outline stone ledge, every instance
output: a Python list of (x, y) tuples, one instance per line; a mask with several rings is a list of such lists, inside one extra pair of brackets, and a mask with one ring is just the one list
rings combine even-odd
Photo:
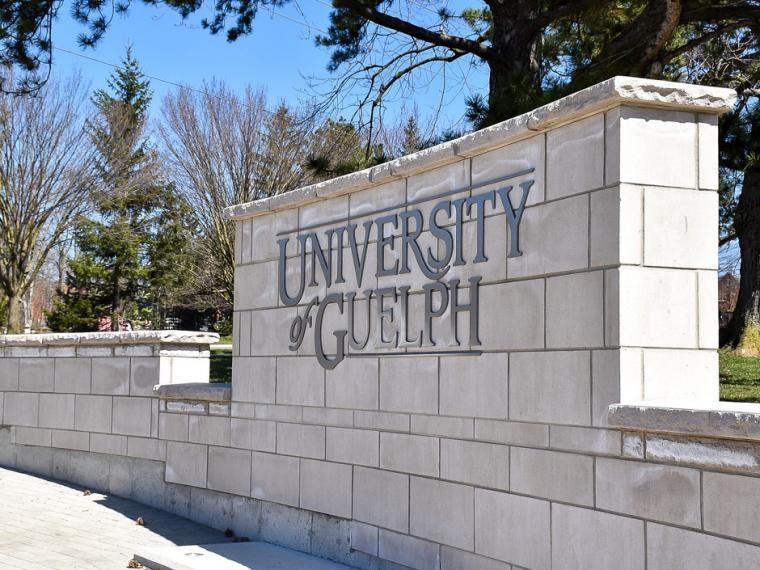
[(608, 422), (611, 427), (634, 431), (646, 431), (676, 434), (683, 434), (697, 437), (751, 440), (760, 440), (760, 404), (747, 404), (727, 402), (718, 402), (700, 407), (686, 407), (673, 402), (648, 402), (637, 404), (614, 404), (609, 407)]
[(55, 346), (85, 346), (163, 344), (178, 345), (207, 345), (217, 343), (219, 339), (219, 335), (215, 333), (188, 331), (160, 330), (154, 331), (106, 332), (62, 333), (0, 335), (0, 347), (32, 347)]
[(153, 391), (154, 395), (162, 399), (167, 400), (200, 401), (211, 402), (229, 402), (231, 399), (231, 384), (227, 383), (205, 383), (200, 382), (196, 383), (164, 384), (154, 386)]
[(468, 135), (371, 168), (252, 202), (228, 207), (225, 211), (232, 220), (242, 220), (358, 191), (491, 150), (575, 120), (621, 105), (632, 105), (713, 114), (718, 114), (731, 110), (737, 94), (731, 89), (619, 76), (609, 79), (526, 113)]

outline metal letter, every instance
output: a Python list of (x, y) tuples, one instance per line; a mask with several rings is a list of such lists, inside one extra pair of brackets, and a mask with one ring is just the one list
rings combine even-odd
[(374, 290), (377, 296), (377, 310), (376, 314), (377, 324), (377, 337), (375, 345), (378, 347), (394, 347), (398, 346), (398, 330), (395, 331), (393, 340), (386, 341), (384, 335), (384, 325), (386, 317), (390, 323), (394, 322), (393, 308), (384, 309), (384, 298), (388, 296), (392, 296), (394, 303), (397, 299), (397, 291), (395, 287), (388, 287)]
[(361, 287), (366, 260), (367, 253), (370, 236), (370, 230), (373, 223), (371, 220), (363, 223), (365, 231), (365, 235), (361, 257), (358, 251), (356, 239), (356, 230), (357, 226), (354, 224), (348, 224), (347, 229), (354, 268), (358, 287)]
[(523, 189), (520, 204), (515, 214), (509, 195), (513, 187), (511, 185), (505, 188), (498, 189), (497, 192), (500, 198), (504, 208), (507, 221), (507, 225), (510, 232), (510, 251), (507, 257), (518, 257), (522, 255), (519, 245), (519, 227), (522, 217), (529, 192), (535, 180), (522, 181), (519, 186)]
[(348, 337), (349, 347), (356, 350), (361, 350), (365, 348), (369, 339), (371, 330), (371, 304), (372, 290), (364, 291), (367, 296), (366, 302), (367, 308), (366, 314), (367, 332), (365, 338), (361, 341), (356, 340), (355, 333), (354, 305), (356, 293), (347, 293), (346, 296), (348, 307), (347, 313), (349, 334)]
[(299, 235), (297, 238), (300, 246), (300, 282), (298, 291), (294, 296), (290, 296), (287, 292), (286, 280), (287, 276), (286, 265), (286, 249), (288, 238), (283, 239), (278, 241), (279, 250), (278, 277), (278, 287), (280, 299), (285, 306), (292, 306), (297, 305), (303, 295), (305, 287), (305, 244), (306, 236)]
[(324, 312), (329, 304), (337, 304), (341, 316), (343, 313), (343, 295), (340, 293), (333, 293), (326, 296), (324, 300), (320, 304), (316, 316), (314, 329), (315, 349), (316, 357), (318, 361), (324, 368), (329, 370), (335, 368), (345, 357), (345, 349), (344, 342), (347, 330), (339, 330), (332, 332), (337, 339), (336, 356), (332, 359), (327, 357), (323, 349), (321, 333), (322, 333), (322, 324)]
[[(437, 281), (423, 285), (425, 299), (424, 338), (425, 346), (435, 346), (435, 342), (432, 336), (432, 317), (439, 317), (443, 315), (448, 305), (448, 291), (445, 285)], [(433, 291), (438, 291), (441, 296), (441, 301), (438, 309), (434, 310), (432, 304), (432, 295)]]
[(453, 279), (448, 282), (450, 291), (451, 303), (450, 319), (453, 342), (450, 346), (458, 346), (461, 344), (458, 336), (458, 314), (465, 311), (469, 313), (469, 321), (470, 329), (469, 338), (470, 346), (480, 346), (481, 344), (479, 337), (479, 284), (482, 278), (479, 276), (469, 278), (469, 303), (465, 304), (458, 301), (458, 293), (459, 279)]
[(415, 347), (421, 345), (422, 335), (422, 331), (419, 331), (414, 339), (409, 339), (409, 315), (408, 306), (410, 286), (404, 286), (399, 288), (399, 293), (401, 308), (401, 323), (402, 337), (399, 346), (404, 347)]
[(467, 200), (468, 208), (468, 214), (471, 214), (473, 206), (477, 206), (476, 225), (477, 244), (476, 245), (476, 256), (472, 263), (480, 263), (488, 261), (484, 251), (484, 237), (485, 225), (484, 221), (485, 213), (485, 202), (490, 200), (494, 209), (496, 204), (494, 191), (490, 191), (478, 195), (472, 196)]
[(388, 245), (393, 249), (394, 239), (394, 235), (384, 236), (384, 224), (392, 223), (394, 229), (398, 228), (397, 215), (395, 214), (378, 217), (375, 221), (377, 229), (377, 268), (376, 277), (378, 277), (398, 274), (398, 260), (396, 260), (391, 268), (385, 268), (384, 260), (385, 246)]
[(318, 261), (326, 282), (326, 287), (330, 287), (332, 283), (332, 237), (335, 231), (331, 229), (325, 233), (328, 241), (327, 256), (326, 258), (316, 233), (307, 234), (312, 241), (311, 264), (311, 280), (308, 286), (317, 286), (317, 282), (315, 278), (316, 268), (317, 261)]
[(449, 218), (451, 214), (451, 201), (443, 201), (436, 204), (431, 211), (429, 220), (430, 230), (431, 234), (444, 244), (445, 249), (445, 253), (438, 257), (432, 253), (432, 247), (428, 247), (428, 255), (429, 265), (436, 270), (440, 270), (446, 267), (450, 262), (453, 252), (453, 238), (450, 231), (438, 225), (436, 217), (439, 211), (445, 211)]

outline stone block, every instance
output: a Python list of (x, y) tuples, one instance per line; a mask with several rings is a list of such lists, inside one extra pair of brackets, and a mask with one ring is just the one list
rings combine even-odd
[(405, 414), (381, 412), (361, 411), (357, 410), (354, 414), (354, 424), (356, 428), (375, 429), (385, 431), (389, 431), (408, 432), (410, 428), (410, 416)]
[(381, 470), (359, 467), (355, 467), (353, 477), (353, 518), (363, 522), (405, 533), (409, 531), (409, 476)]
[(82, 432), (65, 430), (52, 430), (52, 447), (74, 450), (89, 451), (89, 440), (90, 434), (86, 432)]
[[(118, 435), (100, 434), (95, 433), (90, 435), (89, 448), (90, 452), (114, 455), (127, 455), (128, 447), (127, 436)], [(150, 459), (158, 459), (151, 456)]]
[(620, 431), (601, 429), (564, 426), (551, 426), (551, 448), (595, 454), (621, 455), (621, 435)]
[(230, 424), (231, 446), (234, 447), (253, 450), (274, 452), (276, 439), (276, 426), (275, 422), (259, 420), (240, 419), (232, 418)]
[(39, 395), (35, 393), (13, 392), (7, 392), (4, 397), (3, 420), (4, 424), (12, 426), (21, 426), (36, 427), (38, 424), (39, 400)]
[(344, 361), (337, 367), (326, 372), (326, 405), (330, 407), (373, 410), (378, 408), (379, 360), (374, 358), (352, 358)]
[(352, 549), (374, 556), (378, 556), (378, 528), (353, 520), (350, 524), (350, 543)]
[(700, 478), (698, 470), (672, 466), (643, 463), (632, 461), (598, 458), (596, 462), (596, 506), (602, 509), (631, 515), (651, 520), (677, 524), (682, 526), (699, 527), (701, 523), (700, 510)]
[(167, 442), (166, 470), (165, 477), (166, 482), (205, 488), (207, 472), (207, 446), (188, 443)]
[(586, 351), (562, 351), (564, 352), (522, 353), (510, 354), (510, 419), (527, 421), (582, 425), (589, 425), (591, 416), (590, 387), (590, 353)]
[(392, 433), (380, 433), (380, 467), (385, 469), (435, 477), (439, 476), (439, 442), (438, 438)]
[(348, 218), (348, 205), (349, 201), (348, 196), (342, 196), (331, 199), (315, 202), (299, 208), (299, 228), (303, 228), (335, 222)]
[(276, 371), (275, 358), (269, 357), (234, 357), (232, 366), (233, 370), (232, 397), (233, 401), (267, 403), (275, 403)]
[(474, 504), (472, 487), (417, 477), (410, 477), (410, 530), (411, 534), (440, 543), (467, 550), (474, 550)]
[(54, 388), (54, 373), (55, 359), (49, 358), (20, 358), (19, 381), (19, 390), (33, 392), (53, 392)]
[(307, 357), (282, 357), (277, 359), (277, 403), (288, 405), (325, 406), (325, 369), (319, 364), (315, 358)]
[(379, 557), (417, 570), (440, 570), (440, 546), (436, 544), (407, 535), (379, 529)]
[[(482, 345), (480, 349), (489, 350), (535, 349), (544, 347), (544, 279), (531, 280), (483, 286), (479, 288), (479, 299), (480, 311), (479, 334)], [(520, 323), (520, 326), (505, 326), (505, 323)]]
[[(621, 348), (620, 350), (598, 350), (592, 351), (592, 424), (596, 426), (606, 426), (608, 409), (609, 405), (621, 402), (621, 376), (623, 372), (621, 361), (626, 363), (625, 373), (627, 374), (631, 371), (638, 371), (638, 398), (634, 395), (634, 399), (641, 399), (641, 353), (635, 350), (635, 354), (638, 358), (638, 366), (631, 368), (627, 366), (627, 357), (632, 351)], [(631, 383), (635, 385), (635, 372)]]
[(500, 443), (523, 445), (533, 447), (548, 447), (549, 443), (549, 426), (531, 423), (511, 422), (475, 419), (475, 439)]
[(449, 415), (488, 418), (499, 418), (506, 419), (508, 415), (508, 354), (484, 354), (476, 357), (464, 356), (452, 356), (441, 359), (440, 372), (440, 413)]
[(246, 356), (250, 354), (257, 355), (279, 355), (286, 356), (292, 354), (288, 349), (288, 343), (282, 341), (289, 338), (289, 331), (293, 320), (297, 315), (297, 308), (282, 308), (278, 309), (266, 309), (250, 312), (250, 329), (257, 332), (250, 339), (250, 352), (242, 347), (243, 340), (241, 337), (241, 355)]
[(451, 417), (416, 415), (411, 415), (411, 432), (420, 435), (431, 435), (449, 437), (464, 439), (472, 439), (474, 434), (474, 419)]
[(621, 185), (591, 193), (590, 238), (590, 261), (592, 267), (596, 267), (621, 263), (637, 265), (642, 263), (644, 227), (643, 220), (643, 190), (640, 186)]
[(594, 506), (594, 462), (592, 457), (580, 455), (535, 449), (513, 447), (511, 451), (510, 490), (518, 493), (580, 505)]
[(68, 429), (74, 429), (75, 397), (73, 394), (51, 394), (43, 393), (39, 395), (39, 426), (47, 428)]
[(222, 447), (209, 446), (208, 453), (208, 477), (207, 488), (237, 495), (249, 496), (251, 483), (251, 451)]
[(113, 416), (112, 431), (116, 434), (146, 437), (150, 437), (151, 433), (151, 399), (145, 398), (126, 396), (115, 396), (113, 399)]
[(546, 501), (499, 492), (480, 489), (475, 489), (475, 552), (499, 560), (518, 566), (535, 570), (548, 570), (551, 566), (550, 517), (550, 503)]
[(598, 113), (549, 131), (546, 136), (546, 157), (547, 181), (546, 200), (555, 199), (604, 186), (604, 113)]
[(271, 405), (269, 404), (256, 404), (254, 408), (255, 413), (254, 416), (259, 419), (264, 419), (276, 421), (296, 422), (300, 422), (302, 418), (302, 407), (298, 406)]
[[(161, 461), (166, 461), (166, 441), (157, 440), (152, 438), (147, 438), (127, 437), (127, 454), (131, 457)], [(91, 438), (91, 446), (92, 444), (92, 436)]]
[(230, 418), (225, 417), (205, 416), (199, 416), (193, 415), (189, 417), (189, 442), (221, 446), (230, 446)]
[(353, 410), (316, 407), (305, 407), (303, 410), (303, 422), (305, 423), (341, 427), (349, 427), (353, 426)]
[(639, 520), (554, 503), (552, 507), (552, 570), (568, 570), (581, 568), (585, 570), (607, 570), (611, 568), (623, 570), (644, 570), (646, 566), (645, 556), (644, 523)]
[(698, 179), (699, 177), (698, 185), (701, 190), (718, 190), (719, 186), (719, 150), (718, 115), (699, 114), (697, 117), (698, 121), (697, 125), (698, 133), (698, 162), (699, 168)]
[[(51, 445), (51, 438), (53, 430), (33, 427), (28, 427), (18, 426), (13, 428), (14, 439), (13, 442), (17, 445), (24, 445), (50, 447)], [(27, 450), (21, 450), (18, 454), (24, 454)]]
[(189, 416), (185, 414), (173, 413), (159, 413), (159, 438), (184, 442), (187, 442), (189, 437)]
[(132, 357), (131, 360), (129, 386), (129, 394), (133, 396), (144, 396), (148, 397), (153, 396), (153, 387), (160, 382), (160, 358), (152, 357)]
[(0, 358), (0, 391), (16, 391), (19, 387), (19, 359), (15, 358)]
[(261, 531), (260, 540), (270, 542), (309, 553), (311, 542), (311, 535), (312, 513), (294, 508), (274, 503), (264, 502), (261, 507)]
[(228, 527), (232, 518), (232, 496), (203, 488), (191, 488), (190, 493), (190, 518), (195, 521), (210, 527), (220, 530)]
[(622, 456), (637, 459), (644, 459), (645, 455), (644, 446), (644, 438), (642, 434), (638, 433), (624, 432), (622, 439)]
[(486, 487), (505, 490), (509, 490), (509, 446), (448, 439), (442, 439), (440, 448), (441, 458), (441, 478)]
[(128, 395), (130, 387), (130, 358), (125, 357), (113, 358), (96, 358), (92, 360), (92, 394), (119, 395)]
[(445, 193), (468, 189), (470, 185), (470, 162), (467, 158), (438, 168), (410, 176), (406, 182), (406, 198), (410, 203), (415, 203), (438, 196)]
[(426, 356), (384, 359), (380, 364), (380, 409), (393, 412), (428, 413), (438, 413), (438, 358)]
[(489, 570), (510, 570), (511, 566), (505, 563), (467, 552), (445, 546), (441, 546), (441, 570), (457, 570), (466, 569)]
[(719, 384), (715, 380), (718, 376), (718, 355), (716, 350), (668, 350), (646, 349), (643, 351), (644, 383), (644, 399), (649, 400), (666, 399), (712, 403), (718, 401)]
[(352, 466), (335, 463), (302, 459), (301, 464), (300, 491), (300, 508), (344, 518), (352, 518)]
[(277, 275), (277, 261), (269, 261), (235, 267), (234, 284), (234, 308), (239, 311), (255, 309), (276, 307), (278, 302)]
[(691, 570), (713, 570), (718, 568), (750, 570), (760, 570), (760, 547), (673, 527), (649, 523), (647, 527), (647, 570), (671, 570), (675, 568), (687, 568)]
[(268, 501), (290, 505), (298, 507), (299, 502), (299, 494), (300, 464), (298, 458), (257, 452), (253, 452), (252, 461), (251, 496)]
[(317, 459), (325, 459), (325, 427), (296, 424), (277, 423), (277, 453)]
[(705, 472), (703, 476), (703, 507), (704, 529), (714, 533), (737, 538), (757, 543), (760, 535), (760, 479), (756, 478), (737, 475)]
[(650, 266), (685, 268), (718, 269), (718, 252), (716, 247), (718, 236), (718, 193), (692, 190), (657, 188), (646, 188), (644, 192), (644, 264)]
[(379, 432), (370, 430), (337, 428), (327, 427), (326, 432), (326, 460), (331, 461), (377, 467), (379, 463)]
[(583, 348), (604, 346), (604, 273), (599, 271), (554, 277), (546, 280), (546, 340), (547, 348)]
[(290, 209), (277, 212), (269, 215), (257, 217), (251, 220), (251, 261), (254, 262), (277, 258), (279, 251), (277, 243), (277, 233), (297, 228), (298, 220), (298, 209)]
[(76, 395), (75, 404), (75, 429), (79, 431), (87, 431), (105, 433), (111, 433), (112, 423), (112, 416), (113, 398), (110, 396)]
[(507, 273), (509, 278), (536, 276), (588, 268), (589, 254), (589, 198), (584, 194), (536, 206), (525, 210), (520, 225), (520, 241), (523, 255), (508, 259)]

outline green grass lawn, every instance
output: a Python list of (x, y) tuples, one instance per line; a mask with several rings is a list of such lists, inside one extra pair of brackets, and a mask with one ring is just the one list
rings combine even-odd
[(760, 357), (742, 356), (728, 350), (720, 350), (719, 354), (720, 362), (720, 399), (725, 401), (744, 402), (760, 402)]

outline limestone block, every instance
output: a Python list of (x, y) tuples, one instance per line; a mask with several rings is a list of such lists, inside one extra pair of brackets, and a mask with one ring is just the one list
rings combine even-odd
[(544, 164), (545, 160), (545, 135), (540, 134), (476, 156), (472, 158), (472, 185), (483, 185), (497, 182), (512, 174), (532, 168), (536, 170), (528, 174), (504, 181), (515, 185), (527, 179), (535, 180), (533, 187), (530, 192), (527, 204), (532, 205), (543, 201), (545, 194)]
[(690, 570), (712, 570), (718, 568), (733, 568), (745, 570), (760, 570), (760, 547), (690, 531), (662, 525), (649, 523), (647, 527), (647, 570), (670, 570), (675, 568), (684, 567)]
[(350, 524), (350, 543), (352, 549), (374, 556), (378, 556), (378, 528), (353, 520)]
[(251, 330), (256, 332), (251, 337), (250, 352), (246, 351), (241, 347), (241, 355), (281, 355), (286, 356), (292, 354), (288, 349), (288, 345), (289, 333), (292, 322), (297, 315), (297, 308), (282, 308), (278, 309), (266, 309), (250, 312)]
[(452, 417), (415, 415), (411, 415), (411, 432), (420, 435), (432, 435), (465, 439), (472, 439), (474, 435), (474, 419)]
[(410, 176), (406, 182), (407, 200), (411, 203), (419, 202), (427, 198), (432, 198), (448, 192), (468, 189), (470, 185), (470, 160), (461, 160), (445, 166)]
[(405, 533), (409, 531), (409, 476), (388, 471), (359, 467), (355, 467), (353, 477), (353, 518), (363, 522)]
[(250, 495), (251, 477), (251, 451), (222, 447), (209, 446), (208, 453), (208, 488), (219, 491), (246, 496)]
[(326, 432), (326, 460), (331, 461), (378, 467), (379, 462), (379, 432), (370, 430), (337, 428), (327, 427)]
[(325, 459), (325, 427), (296, 424), (277, 423), (277, 453), (317, 459)]
[(546, 501), (499, 492), (480, 489), (475, 489), (475, 552), (499, 560), (523, 567), (538, 570), (547, 570), (551, 567), (550, 516), (550, 503)]
[(264, 502), (261, 506), (261, 531), (260, 540), (270, 542), (306, 552), (310, 551), (311, 541), (311, 528), (313, 513), (274, 503)]
[(509, 450), (508, 446), (448, 439), (441, 439), (441, 478), (486, 487), (505, 490), (509, 490)]
[(19, 359), (13, 358), (0, 358), (0, 391), (14, 391), (19, 389)]
[(645, 455), (644, 448), (644, 439), (643, 434), (640, 433), (624, 432), (622, 440), (622, 456), (637, 459), (644, 459)]
[(604, 113), (598, 113), (584, 119), (579, 120), (549, 131), (546, 136), (547, 200), (558, 198), (604, 186)]
[(191, 442), (222, 446), (229, 446), (230, 442), (230, 418), (225, 417), (205, 416), (193, 415), (189, 417), (189, 441)]
[(65, 430), (52, 430), (52, 447), (74, 450), (89, 451), (89, 438), (90, 434), (86, 432), (82, 432)]
[(408, 432), (410, 428), (410, 416), (406, 414), (390, 413), (384, 412), (358, 411), (354, 412), (354, 424), (356, 428), (377, 429), (383, 431), (391, 431)]
[(554, 503), (552, 507), (552, 569), (557, 570), (568, 570), (582, 568), (586, 570), (607, 570), (613, 568), (623, 570), (642, 570), (646, 569), (645, 556), (644, 523), (639, 520)]
[(441, 546), (441, 570), (459, 570), (467, 568), (482, 570), (510, 570), (510, 566), (504, 563), (457, 549), (452, 548), (445, 546)]
[(596, 267), (621, 263), (637, 265), (642, 263), (644, 227), (643, 220), (643, 189), (639, 186), (622, 184), (618, 186), (591, 193), (590, 238), (590, 259), (592, 267)]
[(75, 429), (81, 431), (87, 431), (105, 433), (111, 433), (112, 423), (112, 416), (113, 398), (109, 396), (79, 395), (78, 393), (75, 400)]
[(151, 399), (147, 398), (114, 396), (113, 401), (113, 426), (112, 431), (116, 434), (149, 437), (151, 434)]
[(318, 225), (322, 225), (342, 220), (348, 218), (348, 196), (341, 196), (328, 200), (324, 200), (312, 203), (299, 208), (299, 228), (305, 228)]
[(603, 429), (562, 426), (550, 426), (552, 448), (596, 454), (621, 455), (621, 435), (619, 431)]
[(300, 422), (302, 418), (302, 407), (298, 406), (273, 405), (265, 404), (256, 404), (254, 408), (256, 418), (262, 419), (283, 421), (290, 422)]
[(717, 190), (719, 187), (719, 165), (718, 161), (719, 155), (718, 115), (699, 114), (697, 117), (698, 139), (699, 188), (703, 190)]
[(233, 447), (254, 450), (275, 452), (276, 430), (276, 426), (275, 422), (259, 420), (242, 419), (232, 418), (230, 423), (231, 445)]
[(69, 429), (70, 430), (74, 428), (74, 415), (75, 407), (74, 403), (75, 397), (73, 394), (51, 394), (43, 393), (39, 395), (39, 426), (47, 428)]
[(373, 410), (378, 408), (379, 361), (375, 358), (352, 358), (344, 361), (337, 367), (326, 372), (326, 405), (330, 407)]
[[(627, 358), (622, 354), (626, 350), (598, 350), (592, 351), (592, 424), (598, 426), (607, 426), (607, 414), (609, 405), (621, 402), (621, 373), (627, 373), (632, 369), (626, 366), (624, 372), (621, 367), (621, 357), (625, 363)], [(641, 352), (635, 351), (638, 358), (638, 366), (634, 366), (633, 370), (638, 370), (638, 394), (634, 395), (632, 399), (641, 399)], [(635, 384), (635, 377), (630, 384)]]
[(474, 550), (474, 504), (472, 487), (423, 478), (411, 477), (410, 482), (410, 531), (413, 535), (466, 550)]
[[(279, 249), (277, 243), (278, 238), (277, 234), (281, 232), (297, 228), (298, 222), (298, 209), (281, 211), (267, 216), (261, 216), (251, 220), (252, 224), (251, 239), (251, 261), (254, 262), (277, 258), (279, 254)], [(288, 254), (295, 253), (294, 249), (288, 251)], [(288, 244), (291, 248), (292, 241)]]
[(440, 413), (457, 416), (506, 419), (508, 415), (508, 355), (495, 353), (476, 356), (454, 356), (441, 358), (440, 371)]
[(277, 274), (278, 261), (270, 261), (238, 266), (235, 269), (234, 284), (234, 309), (241, 311), (255, 309), (276, 307), (278, 303)]
[(718, 403), (719, 384), (715, 380), (718, 376), (718, 355), (716, 350), (667, 350), (645, 349), (643, 358), (644, 374), (644, 398), (648, 400), (664, 399), (668, 398), (685, 401)]
[(644, 264), (650, 266), (687, 268), (718, 269), (718, 195), (714, 192), (702, 192), (698, 190), (669, 189), (664, 188), (646, 188), (644, 192)]
[(380, 529), (379, 534), (379, 557), (383, 559), (419, 570), (438, 570), (440, 566), (440, 545), (406, 535)]
[(549, 444), (549, 426), (531, 423), (511, 422), (475, 419), (475, 438), (480, 440), (511, 444), (524, 445), (532, 447), (547, 447)]
[[(14, 443), (18, 445), (42, 446), (51, 447), (51, 437), (54, 430), (32, 427), (27, 427), (19, 426), (13, 428), (14, 438)], [(22, 454), (26, 453), (26, 450), (18, 452)]]
[(188, 443), (167, 442), (166, 471), (165, 478), (167, 482), (205, 488), (207, 472), (207, 446)]
[(316, 359), (309, 357), (282, 357), (277, 359), (277, 403), (289, 405), (324, 406), (325, 402), (324, 388), (325, 384), (325, 370)]
[(34, 392), (52, 392), (54, 389), (54, 371), (55, 359), (49, 358), (20, 358), (19, 381), (19, 390)]
[(510, 490), (524, 494), (581, 505), (594, 506), (594, 491), (593, 458), (581, 455), (534, 449), (514, 447), (511, 450)]
[(96, 358), (92, 360), (92, 394), (119, 395), (128, 395), (130, 386), (130, 358), (124, 357), (112, 358)]
[(303, 422), (311, 424), (325, 425), (343, 427), (349, 427), (353, 426), (353, 410), (316, 407), (305, 407), (303, 410)]
[(575, 348), (600, 347), (604, 345), (604, 273), (600, 271), (554, 277), (546, 280), (546, 338), (547, 348)]
[(697, 159), (696, 152), (697, 131), (693, 113), (670, 110), (623, 106), (607, 112), (606, 155), (606, 183), (624, 182), (688, 188), (696, 188)]
[(528, 421), (583, 425), (589, 425), (591, 412), (590, 391), (590, 354), (586, 351), (562, 351), (564, 352), (516, 353), (510, 355), (510, 419)]
[(533, 276), (582, 269), (588, 267), (589, 244), (589, 198), (585, 194), (527, 208), (524, 212), (520, 227), (520, 237), (522, 256), (509, 258), (507, 272), (509, 278)]
[(439, 475), (439, 442), (438, 438), (392, 433), (380, 433), (380, 467), (386, 469), (436, 477)]
[(129, 385), (129, 394), (133, 396), (153, 396), (153, 387), (160, 382), (160, 358), (152, 357), (132, 357), (131, 361)]
[(349, 195), (349, 213), (352, 219), (360, 216), (371, 215), (378, 211), (392, 208), (403, 205), (406, 199), (406, 185), (407, 183), (405, 179), (399, 179), (361, 191), (355, 192)]
[(252, 453), (252, 465), (251, 496), (268, 501), (295, 506), (299, 505), (299, 492), (300, 464), (298, 458), (257, 452)]
[(301, 464), (300, 493), (300, 508), (345, 518), (352, 518), (352, 466), (335, 463), (302, 459)]
[(632, 461), (598, 458), (596, 462), (596, 504), (598, 508), (632, 515), (651, 520), (673, 523), (683, 526), (700, 527), (700, 485), (699, 470), (665, 465), (648, 464)]
[(11, 392), (6, 392), (4, 400), (4, 407), (3, 424), (14, 426), (25, 426), (34, 427), (38, 426), (39, 395), (35, 393)]
[(189, 416), (185, 414), (165, 413), (159, 413), (159, 433), (158, 437), (161, 439), (166, 439), (184, 442), (187, 442), (189, 437)]
[[(127, 437), (127, 454), (131, 457), (161, 461), (166, 461), (166, 450), (167, 442), (151, 438), (147, 438)], [(92, 435), (91, 437), (91, 446), (92, 444)]]
[(384, 359), (380, 364), (380, 409), (393, 412), (430, 413), (438, 413), (438, 358), (425, 356), (418, 357), (413, 357)]
[(95, 433), (90, 435), (89, 442), (89, 451), (96, 453), (100, 453), (114, 455), (127, 455), (128, 445), (127, 437), (121, 435), (99, 434)]
[(703, 476), (703, 490), (704, 530), (753, 542), (757, 542), (760, 535), (760, 479), (736, 475), (705, 472)]
[(232, 397), (233, 401), (244, 402), (275, 403), (275, 385), (276, 373), (275, 358), (257, 357), (233, 357), (233, 368)]
[(238, 316), (237, 324), (233, 322), (233, 336), (235, 344), (233, 347), (233, 356), (250, 356), (252, 353), (252, 330), (254, 316), (254, 312), (250, 311), (243, 311), (233, 313)]
[[(479, 330), (483, 350), (499, 350), (544, 348), (544, 279), (532, 280), (482, 286), (479, 290), (480, 317)], [(505, 326), (505, 323), (520, 323), (520, 326)]]
[(218, 529), (226, 528), (230, 522), (232, 517), (232, 496), (203, 488), (191, 488), (190, 493), (190, 518), (207, 526)]

